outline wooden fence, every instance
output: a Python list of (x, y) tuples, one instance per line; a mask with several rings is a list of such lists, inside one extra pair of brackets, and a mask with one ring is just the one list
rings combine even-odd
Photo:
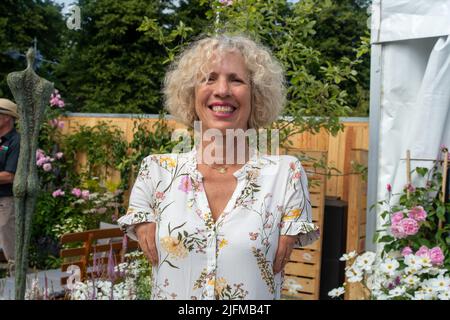
[[(343, 120), (344, 130), (333, 136), (323, 130), (317, 134), (305, 133), (295, 135), (290, 138), (293, 143), (292, 148), (303, 151), (316, 151), (327, 152), (328, 166), (335, 168), (344, 174), (351, 172), (351, 154), (352, 150), (368, 150), (368, 118), (350, 118)], [(132, 117), (104, 115), (105, 116), (86, 114), (74, 114), (62, 119), (65, 124), (63, 131), (64, 134), (70, 134), (76, 131), (79, 125), (93, 126), (102, 121), (118, 127), (124, 134), (125, 139), (129, 142), (133, 139), (133, 122), (138, 119)], [(332, 196), (339, 197), (344, 200), (348, 200), (348, 187), (350, 175), (342, 175), (340, 176), (333, 176), (327, 180), (326, 186), (326, 196)], [(147, 122), (150, 130), (152, 125), (157, 119), (155, 115), (141, 120)], [(176, 128), (183, 128), (183, 126), (172, 119), (168, 120), (169, 126)], [(116, 175), (116, 179), (120, 178)]]
[[(311, 199), (313, 206), (313, 220), (322, 228), (325, 202), (325, 196), (337, 197), (348, 202), (347, 223), (347, 243), (346, 252), (354, 250), (360, 252), (364, 250), (365, 238), (365, 226), (367, 191), (367, 184), (361, 175), (352, 174), (352, 163), (358, 163), (367, 167), (368, 139), (368, 120), (364, 118), (342, 120), (344, 130), (333, 136), (323, 130), (317, 134), (305, 133), (295, 135), (290, 138), (294, 145), (286, 152), (293, 155), (303, 151), (308, 155), (324, 155), (329, 168), (334, 168), (340, 173), (327, 178), (323, 175), (311, 175), (309, 179), (321, 182), (320, 186), (310, 187)], [(321, 241), (317, 241), (313, 245), (300, 249), (296, 249), (291, 256), (291, 260), (287, 265), (285, 270), (289, 280), (301, 285), (303, 289), (296, 293), (282, 292), (286, 298), (307, 299), (318, 299), (320, 283), (321, 249)], [(63, 134), (70, 134), (75, 132), (80, 125), (93, 126), (102, 121), (119, 128), (128, 142), (132, 141), (134, 124), (137, 119), (130, 116), (115, 116), (107, 115), (103, 116), (87, 114), (73, 114), (68, 117), (62, 119), (65, 123)], [(363, 293), (360, 287), (352, 286), (344, 298), (349, 299), (356, 299), (361, 298)], [(150, 130), (157, 119), (156, 115), (139, 120), (147, 122)], [(173, 128), (183, 128), (183, 126), (173, 120), (169, 120), (168, 125)], [(121, 178), (118, 172), (113, 172), (111, 176), (112, 181), (117, 181)], [(86, 161), (84, 156), (80, 154), (80, 162)], [(312, 166), (305, 163), (306, 167)]]

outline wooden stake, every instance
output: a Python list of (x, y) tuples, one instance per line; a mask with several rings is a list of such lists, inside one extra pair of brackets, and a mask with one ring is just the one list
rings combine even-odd
[[(441, 200), (443, 204), (445, 204), (445, 200), (446, 182), (447, 178), (448, 160), (448, 150), (447, 150), (445, 151), (444, 152), (444, 156), (442, 178), (442, 185)], [(442, 229), (442, 226), (443, 222), (440, 218), (439, 220), (439, 229)]]
[(407, 179), (407, 199), (411, 198), (410, 197), (410, 190), (409, 186), (411, 185), (411, 161), (410, 150), (407, 150), (406, 153), (407, 153), (406, 157), (406, 161)]

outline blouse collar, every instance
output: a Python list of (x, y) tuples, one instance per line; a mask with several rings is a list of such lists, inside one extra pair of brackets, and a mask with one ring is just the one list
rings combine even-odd
[[(196, 181), (201, 181), (203, 177), (201, 173), (197, 168), (197, 157), (198, 151), (195, 145), (189, 152), (185, 153), (186, 157), (186, 162), (185, 167), (189, 175)], [(245, 177), (248, 171), (254, 169), (260, 169), (262, 156), (260, 152), (256, 151), (251, 155), (249, 160), (239, 169), (232, 174), (239, 180)]]

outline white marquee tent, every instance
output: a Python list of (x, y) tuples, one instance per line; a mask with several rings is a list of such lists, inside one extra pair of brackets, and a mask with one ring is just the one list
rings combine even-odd
[[(367, 250), (376, 250), (375, 244), (371, 242), (375, 229), (381, 226), (381, 217), (369, 207), (376, 202), (387, 198), (386, 184), (392, 184), (393, 193), (401, 192), (406, 183), (406, 167), (404, 159), (409, 148), (412, 158), (423, 159), (435, 159), (439, 156), (441, 144), (450, 145), (450, 0), (374, 0), (372, 7), (371, 28), (371, 82), (369, 164), (367, 228)], [(414, 161), (411, 166), (431, 167), (432, 162)], [(418, 182), (417, 177), (413, 176), (413, 184)]]

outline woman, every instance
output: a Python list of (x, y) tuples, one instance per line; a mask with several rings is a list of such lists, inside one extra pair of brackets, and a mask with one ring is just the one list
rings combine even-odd
[[(280, 299), (283, 269), (294, 247), (307, 245), (318, 238), (318, 229), (311, 222), (311, 213), (306, 174), (296, 157), (252, 154), (248, 142), (241, 148), (220, 141), (219, 137), (207, 138), (205, 132), (224, 134), (264, 127), (274, 121), (282, 109), (285, 99), (282, 68), (267, 50), (243, 36), (216, 36), (197, 41), (178, 58), (166, 76), (164, 92), (168, 111), (189, 127), (197, 120), (203, 133), (200, 141), (189, 153), (152, 155), (144, 159), (131, 193), (128, 213), (118, 221), (131, 238), (137, 238), (142, 249), (154, 267), (152, 294), (153, 299)], [(237, 161), (244, 154), (244, 163)]]

